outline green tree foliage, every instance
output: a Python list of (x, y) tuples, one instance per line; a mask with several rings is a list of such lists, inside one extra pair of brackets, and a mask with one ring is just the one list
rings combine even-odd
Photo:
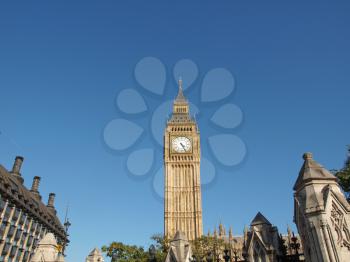
[(146, 262), (148, 258), (148, 253), (144, 251), (143, 247), (139, 247), (134, 245), (127, 245), (120, 242), (113, 242), (108, 246), (104, 246), (102, 247), (102, 251), (106, 253), (108, 257), (114, 258), (116, 261), (125, 262)]
[(169, 248), (169, 240), (166, 238), (161, 234), (156, 234), (152, 236), (151, 239), (152, 240), (156, 243), (155, 244), (156, 249), (162, 250), (163, 252), (167, 252)]
[[(107, 246), (102, 246), (102, 250), (107, 256), (112, 258), (116, 262), (146, 262), (151, 261), (151, 257), (149, 251), (141, 247), (134, 245), (128, 245), (121, 242), (113, 242)], [(162, 262), (165, 260), (166, 256), (169, 246), (169, 241), (160, 234), (154, 234), (151, 238), (154, 242), (153, 246), (155, 247), (155, 258), (157, 262)]]
[(211, 256), (213, 259), (216, 254), (222, 253), (219, 251), (223, 251), (225, 248), (225, 244), (223, 239), (218, 239), (217, 237), (209, 236), (203, 236), (191, 242), (192, 246), (192, 250), (193, 254), (196, 258), (200, 260), (204, 260), (207, 256)]
[(339, 183), (343, 190), (345, 194), (348, 201), (350, 202), (350, 145), (348, 148), (348, 155), (343, 168), (334, 172), (335, 176), (339, 179)]
[(155, 242), (156, 254), (156, 258), (157, 262), (162, 262), (165, 260), (167, 253), (169, 249), (169, 240), (161, 234), (156, 234), (151, 237), (151, 239)]
[[(107, 256), (112, 258), (112, 261), (119, 262), (146, 262), (151, 261), (151, 257), (148, 249), (141, 247), (133, 245), (128, 245), (121, 242), (112, 242), (111, 244), (103, 246), (102, 250)], [(196, 258), (202, 260), (206, 258), (210, 255), (214, 259), (215, 255), (221, 253), (225, 248), (225, 244), (223, 240), (216, 237), (210, 236), (203, 236), (191, 242), (192, 251)], [(155, 248), (155, 258), (156, 262), (164, 262), (169, 249), (170, 242), (168, 239), (164, 238), (162, 234), (156, 234), (151, 237), (153, 244), (152, 244)]]

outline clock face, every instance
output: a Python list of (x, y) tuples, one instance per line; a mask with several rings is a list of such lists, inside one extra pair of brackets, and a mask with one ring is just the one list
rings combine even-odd
[(185, 153), (190, 152), (191, 148), (191, 140), (189, 138), (185, 137), (177, 137), (172, 140), (172, 148), (175, 152), (180, 153)]

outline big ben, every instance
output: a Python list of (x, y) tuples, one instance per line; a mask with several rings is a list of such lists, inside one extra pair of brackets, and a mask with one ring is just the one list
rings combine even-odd
[(173, 104), (173, 111), (171, 116), (167, 123), (164, 136), (164, 170), (165, 174), (164, 211), (164, 234), (168, 239), (172, 239), (177, 231), (183, 232), (190, 241), (202, 236), (203, 231), (202, 220), (201, 186), (200, 179), (200, 136), (198, 127), (196, 122), (190, 115), (189, 104), (183, 93), (181, 80), (179, 80), (179, 89), (178, 94)]

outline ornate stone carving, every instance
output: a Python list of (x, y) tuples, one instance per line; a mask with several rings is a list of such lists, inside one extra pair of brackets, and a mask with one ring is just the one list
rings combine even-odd
[(338, 239), (337, 240), (338, 245), (347, 247), (350, 251), (350, 233), (346, 222), (344, 216), (344, 214), (337, 205), (333, 202), (332, 203), (331, 218), (332, 224), (337, 234)]
[(333, 225), (335, 225), (339, 227), (341, 226), (344, 215), (343, 213), (337, 206), (334, 202), (332, 202), (331, 219), (333, 223)]

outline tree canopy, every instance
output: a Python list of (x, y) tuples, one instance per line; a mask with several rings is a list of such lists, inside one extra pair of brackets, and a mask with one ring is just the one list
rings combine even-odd
[[(142, 247), (134, 245), (128, 245), (121, 242), (113, 242), (108, 245), (103, 246), (102, 250), (107, 256), (112, 258), (112, 261), (119, 262), (149, 262), (147, 261), (163, 262), (165, 259), (169, 249), (169, 240), (165, 238), (162, 234), (156, 234), (151, 237), (153, 244), (146, 249)], [(192, 252), (194, 256), (198, 259), (202, 260), (209, 256), (213, 257), (216, 255), (215, 252), (220, 253), (225, 249), (225, 244), (223, 240), (213, 236), (203, 236), (191, 242)], [(153, 245), (153, 255), (151, 254), (150, 249)]]
[(103, 252), (107, 253), (107, 256), (117, 261), (124, 262), (131, 261), (129, 262), (143, 261), (147, 262), (147, 254), (142, 247), (140, 247), (133, 245), (128, 245), (124, 244), (121, 242), (114, 242), (107, 246), (103, 246), (102, 249)]
[[(217, 255), (218, 253), (222, 253), (222, 252), (225, 248), (225, 243), (223, 239), (218, 238), (214, 236), (200, 236), (202, 237), (195, 239), (197, 240), (192, 241), (192, 250), (193, 254), (197, 259), (201, 261), (208, 257), (208, 256), (212, 257)], [(214, 253), (216, 252), (217, 254)]]
[[(128, 245), (121, 242), (113, 242), (108, 245), (103, 246), (102, 250), (107, 256), (112, 258), (112, 261), (125, 262), (146, 262), (151, 261), (160, 262), (164, 261), (168, 250), (169, 242), (160, 234), (156, 234), (151, 237), (154, 243), (146, 250), (142, 247), (134, 245)], [(153, 248), (153, 251), (149, 250)]]
[(342, 169), (338, 170), (337, 170), (334, 172), (335, 176), (339, 179), (339, 183), (343, 190), (348, 201), (350, 202), (350, 146), (348, 146), (348, 153), (347, 158)]

